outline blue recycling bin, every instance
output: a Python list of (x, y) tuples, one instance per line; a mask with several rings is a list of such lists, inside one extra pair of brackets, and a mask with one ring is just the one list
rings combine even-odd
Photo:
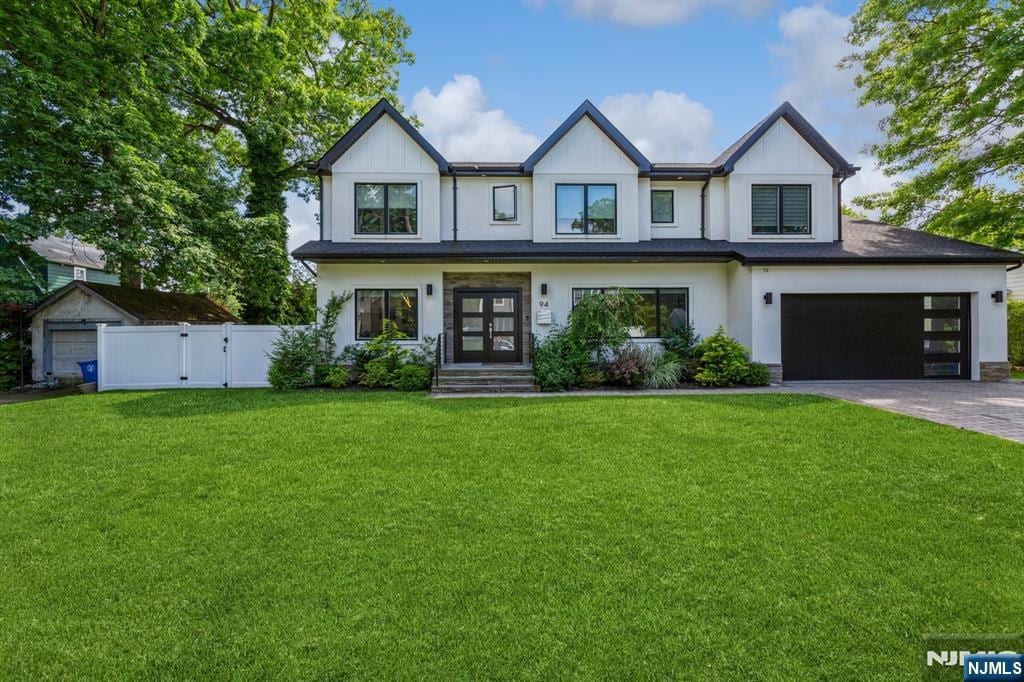
[(88, 360), (90, 361), (78, 362), (82, 373), (84, 383), (93, 383), (98, 381), (98, 377), (97, 360)]

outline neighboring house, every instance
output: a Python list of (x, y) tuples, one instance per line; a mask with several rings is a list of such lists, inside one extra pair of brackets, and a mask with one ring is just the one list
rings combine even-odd
[(372, 338), (389, 317), (413, 340), (441, 335), (445, 363), (528, 362), (532, 339), (565, 322), (575, 302), (588, 291), (627, 286), (644, 297), (645, 325), (637, 331), (642, 343), (654, 342), (670, 327), (689, 320), (704, 337), (721, 325), (752, 351), (752, 358), (769, 365), (777, 379), (821, 379), (954, 377), (993, 380), (1007, 377), (1006, 270), (1024, 255), (841, 216), (842, 183), (858, 171), (788, 103), (783, 104), (710, 163), (652, 163), (589, 102), (584, 102), (527, 160), (504, 163), (448, 162), (388, 102), (380, 101), (314, 165), (322, 183), (321, 237), (296, 249), (294, 257), (318, 263), (318, 300), (321, 305), (332, 292), (355, 291), (352, 306), (341, 319), (336, 341), (342, 346)]
[(1009, 296), (1010, 300), (1020, 301), (1024, 301), (1024, 268), (1018, 268), (1007, 273), (1007, 285), (1009, 292)]
[(115, 273), (106, 271), (107, 264), (104, 253), (94, 246), (84, 243), (70, 235), (66, 237), (52, 237), (38, 238), (29, 244), (29, 248), (45, 261), (45, 270), (42, 274), (45, 282), (45, 293), (56, 290), (72, 281), (84, 281), (115, 285), (119, 284), (119, 276)]
[(81, 381), (81, 374), (78, 362), (93, 360), (97, 357), (96, 324), (123, 325), (146, 325), (187, 323), (198, 324), (220, 324), (240, 321), (224, 308), (204, 296), (128, 288), (86, 281), (73, 281), (43, 300), (32, 313), (32, 334), (33, 380), (40, 381), (52, 378), (65, 382)]

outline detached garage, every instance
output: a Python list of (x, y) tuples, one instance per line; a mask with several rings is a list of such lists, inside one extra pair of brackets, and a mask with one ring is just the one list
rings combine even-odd
[(931, 294), (783, 294), (781, 300), (782, 361), (786, 380), (817, 380), (970, 378), (970, 295), (958, 293)]
[(41, 302), (32, 315), (33, 380), (38, 381), (52, 379), (65, 383), (77, 383), (82, 377), (78, 363), (97, 359), (96, 324), (103, 323), (114, 326), (124, 326), (186, 323), (199, 324), (220, 324), (238, 322), (237, 318), (217, 303), (203, 296), (136, 289), (92, 282), (76, 281), (63, 287)]

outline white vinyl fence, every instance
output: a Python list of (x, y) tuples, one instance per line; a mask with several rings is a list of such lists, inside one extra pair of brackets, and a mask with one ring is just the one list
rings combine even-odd
[(268, 387), (267, 374), (269, 363), (267, 355), (280, 332), (277, 326), (239, 325), (232, 324), (216, 325), (109, 326), (97, 324), (98, 391), (126, 389), (233, 387)]

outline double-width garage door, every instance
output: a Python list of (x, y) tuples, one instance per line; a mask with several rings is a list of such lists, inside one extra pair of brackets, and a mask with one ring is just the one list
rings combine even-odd
[(783, 294), (781, 298), (783, 377), (790, 380), (970, 378), (970, 335), (969, 294), (877, 294), (863, 295), (833, 294)]

